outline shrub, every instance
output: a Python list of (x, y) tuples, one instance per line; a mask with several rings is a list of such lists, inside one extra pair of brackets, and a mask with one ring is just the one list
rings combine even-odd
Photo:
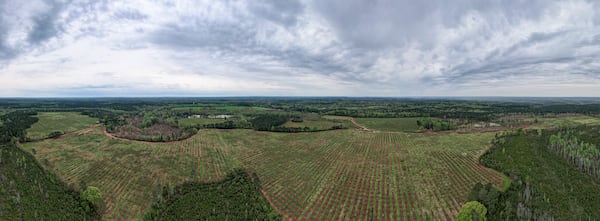
[(463, 205), (463, 206), (459, 212), (457, 217), (457, 221), (487, 221), (487, 216), (486, 218), (487, 211), (486, 207), (482, 204), (480, 202), (474, 201), (470, 201)]
[[(81, 194), (81, 198), (85, 199), (91, 203), (96, 207), (97, 211), (102, 211), (104, 206), (102, 194), (98, 187), (91, 186), (87, 186), (87, 187)], [(90, 207), (85, 209), (90, 210)]]
[(49, 133), (47, 137), (50, 138), (55, 138), (61, 136), (63, 133), (60, 131), (56, 131)]

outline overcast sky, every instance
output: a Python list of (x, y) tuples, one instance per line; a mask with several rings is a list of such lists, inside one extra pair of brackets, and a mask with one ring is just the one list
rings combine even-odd
[(457, 0), (435, 1), (393, 0), (289, 0), (216, 0), (210, 1), (186, 0), (0, 0), (0, 96), (52, 97), (61, 96), (600, 96), (600, 1), (509, 1)]

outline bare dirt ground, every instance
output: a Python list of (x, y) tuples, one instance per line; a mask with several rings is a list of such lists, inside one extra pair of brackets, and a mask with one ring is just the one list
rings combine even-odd
[(350, 118), (350, 121), (358, 127), (365, 131), (372, 132), (378, 132), (380, 131), (370, 129), (363, 125), (358, 123), (358, 122), (355, 121), (355, 118), (351, 117), (353, 118)]

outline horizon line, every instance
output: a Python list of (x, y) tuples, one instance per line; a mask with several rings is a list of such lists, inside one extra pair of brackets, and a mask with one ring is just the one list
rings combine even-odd
[(401, 96), (333, 96), (325, 95), (321, 96), (283, 95), (251, 95), (247, 96), (241, 95), (227, 95), (213, 96), (209, 95), (199, 96), (189, 96), (185, 95), (175, 96), (165, 95), (167, 96), (47, 96), (49, 97), (22, 96), (6, 97), (0, 96), (0, 99), (75, 99), (98, 98), (600, 98), (600, 96), (513, 96), (509, 95), (501, 96), (466, 96), (444, 95)]

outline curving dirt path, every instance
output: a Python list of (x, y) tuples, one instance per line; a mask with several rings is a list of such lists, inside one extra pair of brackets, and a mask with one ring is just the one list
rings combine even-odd
[(350, 120), (353, 124), (365, 131), (372, 132), (378, 132), (380, 131), (370, 129), (363, 125), (358, 123), (359, 122), (356, 122), (354, 117), (351, 117)]

